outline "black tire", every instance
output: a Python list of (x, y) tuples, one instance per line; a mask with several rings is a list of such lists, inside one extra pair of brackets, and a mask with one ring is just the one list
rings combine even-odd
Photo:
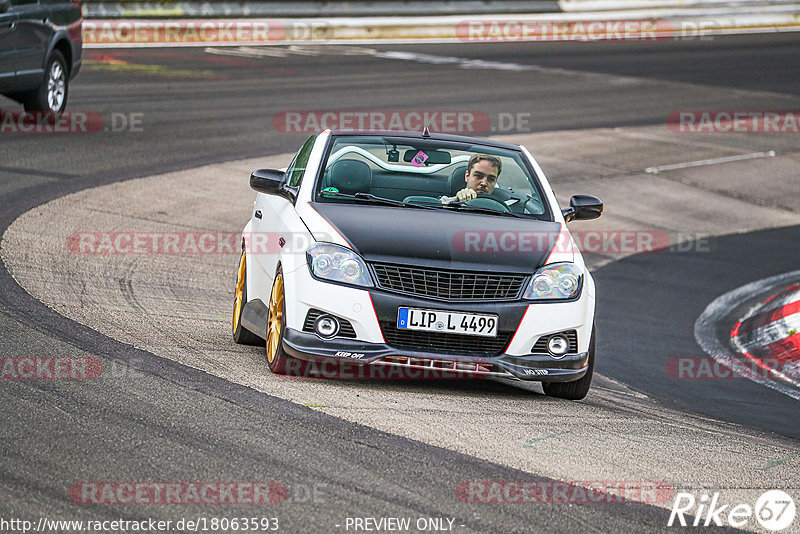
[(549, 396), (571, 400), (580, 400), (586, 397), (590, 388), (593, 372), (595, 356), (595, 328), (593, 327), (589, 348), (588, 367), (586, 374), (579, 380), (568, 382), (543, 382), (542, 386), (545, 394)]
[(46, 66), (44, 79), (38, 89), (22, 94), (21, 100), (26, 112), (47, 112), (60, 113), (64, 111), (67, 103), (69, 84), (69, 70), (64, 57), (59, 50), (53, 50)]
[[(241, 325), (241, 318), (247, 299), (246, 270), (244, 266), (246, 255), (242, 252), (237, 273), (237, 285), (235, 290), (233, 318), (233, 339), (237, 344), (252, 345), (265, 345), (265, 340), (254, 334)], [(240, 281), (241, 283), (241, 299), (240, 296)]]

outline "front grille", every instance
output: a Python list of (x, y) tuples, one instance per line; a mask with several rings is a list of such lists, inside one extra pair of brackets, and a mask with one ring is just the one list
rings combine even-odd
[(379, 286), (384, 289), (414, 295), (449, 300), (505, 300), (517, 298), (528, 276), (511, 274), (495, 274), (487, 272), (454, 271), (376, 263), (371, 263)]
[(322, 311), (317, 309), (310, 309), (307, 314), (304, 324), (303, 329), (304, 332), (315, 333), (314, 325), (318, 317), (322, 315), (330, 315), (334, 317), (339, 321), (340, 327), (339, 331), (335, 337), (356, 338), (356, 333), (351, 323), (347, 320)]
[(560, 332), (549, 335), (541, 336), (534, 345), (531, 352), (534, 353), (549, 353), (547, 346), (549, 339), (552, 335), (561, 334), (565, 336), (568, 342), (568, 349), (567, 353), (569, 354), (578, 352), (577, 334), (576, 330), (570, 330), (568, 331)]
[(514, 332), (500, 331), (496, 338), (481, 337), (457, 334), (447, 334), (414, 330), (398, 329), (393, 322), (381, 321), (380, 324), (386, 343), (395, 348), (400, 349), (406, 348), (414, 350), (437, 351), (470, 355), (493, 356), (502, 354)]

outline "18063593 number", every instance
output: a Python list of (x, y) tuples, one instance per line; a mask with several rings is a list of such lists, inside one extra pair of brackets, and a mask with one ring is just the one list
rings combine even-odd
[(232, 532), (254, 532), (275, 531), (279, 530), (279, 519), (276, 517), (235, 517), (231, 518), (225, 517), (198, 517), (196, 524), (196, 531), (207, 532), (227, 531)]
[(402, 307), (398, 309), (397, 329), (419, 330), (455, 334), (462, 334), (489, 337), (497, 337), (498, 319), (496, 315), (467, 313)]

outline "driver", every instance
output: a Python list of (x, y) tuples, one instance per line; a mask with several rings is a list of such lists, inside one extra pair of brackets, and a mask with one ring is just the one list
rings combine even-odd
[(453, 197), (442, 196), (441, 200), (444, 205), (455, 201), (464, 202), (477, 198), (477, 194), (491, 194), (494, 189), (502, 169), (502, 164), (500, 159), (496, 156), (485, 154), (474, 154), (469, 160), (465, 176), (466, 187), (462, 189)]

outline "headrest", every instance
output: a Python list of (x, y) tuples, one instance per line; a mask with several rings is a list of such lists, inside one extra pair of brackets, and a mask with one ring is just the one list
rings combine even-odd
[(371, 171), (369, 166), (363, 161), (348, 159), (342, 159), (335, 162), (330, 169), (330, 186), (337, 188), (339, 192), (346, 194), (354, 194), (358, 192), (369, 192), (371, 185)]
[(458, 192), (466, 187), (465, 176), (467, 168), (467, 165), (460, 165), (453, 170), (448, 180), (448, 196), (455, 196)]

